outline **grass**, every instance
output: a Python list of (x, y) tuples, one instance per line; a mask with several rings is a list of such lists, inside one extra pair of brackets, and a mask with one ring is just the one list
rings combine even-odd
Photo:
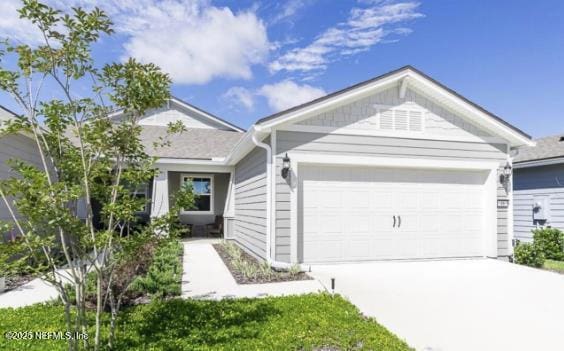
[(559, 261), (546, 259), (544, 263), (543, 268), (544, 269), (553, 271), (564, 274), (564, 261)]
[[(298, 296), (212, 301), (175, 299), (167, 300), (156, 300), (146, 305), (140, 305), (126, 309), (119, 319), (117, 350), (383, 350), (411, 350), (406, 344), (372, 319), (363, 317), (355, 307), (343, 298), (326, 294), (310, 294)], [(64, 330), (62, 306), (46, 305), (35, 305), (18, 309), (0, 309), (0, 331), (45, 330), (49, 331)], [(65, 350), (65, 341), (42, 340), (10, 341), (0, 337), (0, 350)]]

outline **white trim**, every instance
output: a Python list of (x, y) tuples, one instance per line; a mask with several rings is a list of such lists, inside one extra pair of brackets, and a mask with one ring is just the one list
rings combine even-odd
[(172, 158), (168, 158), (164, 157), (162, 158), (158, 158), (156, 162), (156, 163), (163, 164), (180, 164), (185, 165), (183, 164), (192, 165), (224, 165), (224, 159), (216, 160), (210, 159), (212, 160), (206, 159), (207, 160), (197, 159)]
[(409, 139), (432, 140), (443, 141), (484, 143), (503, 144), (508, 143), (504, 139), (496, 137), (478, 137), (464, 136), (456, 137), (441, 135), (436, 135), (419, 132), (401, 131), (391, 131), (372, 129), (368, 130), (364, 129), (338, 128), (321, 126), (310, 126), (297, 124), (295, 125), (290, 125), (278, 128), (278, 130), (299, 132), (316, 133), (340, 135), (376, 136), (381, 137), (389, 137)]
[(224, 217), (234, 217), (235, 196), (234, 179), (234, 171), (232, 170), (229, 174), (229, 179), (228, 188), (224, 210)]
[(136, 214), (147, 214), (148, 212), (148, 207), (151, 205), (149, 204), (153, 201), (149, 198), (149, 182), (142, 184), (143, 188), (143, 192), (137, 192), (138, 188), (131, 192), (134, 196), (138, 195), (143, 194), (145, 198), (145, 204), (144, 209), (140, 211), (136, 211)]
[[(514, 210), (513, 205), (514, 207), (513, 199), (514, 201), (513, 190), (513, 171), (510, 178), (509, 185), (506, 190), (507, 191), (507, 195), (509, 202), (509, 206), (507, 210), (507, 219), (508, 243), (508, 255), (513, 255), (513, 240), (515, 236), (514, 229)], [(508, 153), (507, 161), (512, 167), (512, 159), (509, 155), (510, 150), (508, 146), (507, 155)]]
[(253, 129), (251, 133), (253, 142), (256, 146), (261, 148), (266, 151), (266, 219), (266, 248), (265, 253), (266, 259), (269, 264), (276, 261), (272, 259), (271, 252), (272, 219), (272, 200), (271, 193), (272, 195), (271, 180), (273, 175), (271, 166), (272, 162), (272, 151), (271, 146), (257, 139), (257, 135)]
[(520, 162), (516, 163), (513, 164), (513, 168), (515, 169), (544, 166), (564, 163), (564, 156), (562, 157), (558, 157), (547, 159), (536, 160)]
[(181, 210), (181, 214), (198, 215), (215, 215), (214, 202), (214, 195), (215, 191), (214, 176), (213, 174), (202, 174), (184, 173), (180, 175), (180, 186), (184, 185), (184, 178), (191, 178), (189, 179), (198, 178), (209, 178), (211, 187), (209, 197), (210, 195), (210, 211), (197, 211), (191, 210), (189, 211)]
[[(179, 105), (184, 108), (196, 113), (214, 122), (224, 126), (234, 131), (243, 133), (246, 131), (238, 127), (211, 115), (205, 111), (199, 109), (189, 105), (186, 103), (176, 98), (172, 97), (167, 100), (166, 106), (162, 106), (167, 109), (171, 109), (170, 103), (171, 101)], [(108, 114), (108, 118), (112, 119), (123, 114), (123, 110), (118, 110)]]
[(407, 71), (401, 71), (392, 75), (353, 90), (337, 95), (315, 104), (293, 111), (289, 112), (271, 120), (262, 123), (260, 127), (267, 128), (282, 125), (289, 122), (295, 123), (312, 116), (316, 114), (320, 114), (325, 111), (347, 103), (353, 100), (358, 99), (373, 93), (378, 89), (384, 89), (390, 87), (396, 80), (407, 76)]
[(180, 105), (185, 108), (202, 115), (207, 118), (230, 129), (235, 131), (244, 133), (245, 131), (242, 129), (217, 118), (202, 110), (193, 107), (185, 103), (184, 102), (173, 97), (171, 97), (168, 101), (172, 101)]
[[(487, 127), (494, 133), (503, 135), (503, 137), (513, 141), (515, 146), (527, 145), (528, 146), (533, 146), (536, 144), (532, 140), (519, 133), (481, 110), (450, 92), (442, 88), (435, 83), (409, 70), (412, 79), (424, 87), (422, 88), (415, 88), (420, 91), (428, 93), (433, 93), (450, 102), (458, 108), (476, 118), (478, 123)], [(474, 119), (463, 115), (462, 116), (474, 121)], [(414, 84), (409, 84), (413, 87), (414, 87)]]
[(159, 169), (158, 174), (154, 177), (153, 182), (153, 186), (151, 200), (151, 218), (159, 217), (169, 212), (169, 203), (168, 180), (168, 170)]
[(289, 112), (271, 120), (265, 121), (260, 126), (264, 128), (270, 128), (291, 123), (295, 123), (312, 116), (362, 98), (378, 91), (389, 87), (401, 79), (410, 78), (410, 88), (416, 83), (423, 87), (425, 94), (435, 94), (444, 104), (447, 100), (454, 106), (459, 109), (462, 116), (483, 126), (490, 131), (503, 137), (511, 141), (513, 146), (517, 146), (526, 145), (533, 146), (534, 142), (491, 116), (431, 81), (408, 68), (389, 76), (357, 88), (332, 97), (314, 104)]
[(277, 191), (276, 187), (277, 173), (277, 130), (273, 129), (270, 135), (271, 145), (271, 177), (270, 191), (271, 199), (271, 217), (270, 215), (271, 223), (271, 246), (272, 256), (273, 260), (276, 260), (276, 236), (277, 232), (276, 219), (276, 197)]
[(170, 163), (162, 163), (158, 159), (154, 166), (160, 169), (165, 169), (170, 171), (181, 172), (186, 172), (209, 173), (228, 173), (233, 172), (234, 166), (221, 165), (213, 164), (209, 165), (201, 164), (195, 164), (186, 163), (188, 164)]
[(399, 97), (400, 99), (404, 99), (407, 91), (409, 81), (409, 77), (406, 77), (402, 79), (399, 90)]
[(404, 158), (355, 156), (310, 154), (306, 153), (293, 152), (288, 156), (291, 160), (292, 175), (291, 198), (291, 227), (290, 231), (291, 249), (291, 263), (297, 263), (299, 258), (298, 224), (299, 206), (299, 169), (301, 164), (318, 164), (364, 166), (395, 168), (415, 168), (463, 170), (483, 170), (489, 172), (485, 186), (485, 218), (483, 238), (483, 248), (484, 256), (491, 257), (497, 257), (497, 173), (499, 162), (489, 162), (446, 160), (427, 159), (421, 158)]
[(299, 202), (298, 191), (300, 191), (299, 186), (299, 165), (298, 161), (290, 157), (291, 168), (290, 181), (290, 209), (291, 207), (290, 216), (290, 259), (291, 263), (296, 264), (299, 262), (299, 255), (298, 224), (299, 206)]
[(484, 256), (494, 258), (498, 256), (497, 241), (498, 236), (497, 229), (497, 196), (498, 174), (498, 166), (494, 169), (491, 169), (485, 184), (485, 203), (484, 207), (485, 215), (485, 227), (483, 239), (484, 241)]
[(499, 166), (499, 162), (495, 161), (473, 161), (451, 160), (445, 160), (425, 158), (409, 158), (360, 156), (325, 154), (314, 154), (295, 151), (288, 155), (292, 161), (296, 161), (300, 163), (323, 164), (357, 165), (366, 166), (401, 168), (419, 168), (442, 169), (457, 169), (480, 170), (496, 170)]

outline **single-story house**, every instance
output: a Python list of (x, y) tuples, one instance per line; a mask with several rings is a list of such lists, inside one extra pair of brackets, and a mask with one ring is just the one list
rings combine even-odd
[(564, 229), (564, 134), (541, 138), (536, 141), (536, 146), (524, 146), (518, 149), (513, 161), (514, 167), (514, 224), (515, 238), (522, 241), (532, 241), (532, 229), (548, 226)]
[[(32, 138), (22, 133), (19, 134), (8, 135), (0, 137), (0, 179), (5, 179), (14, 175), (6, 161), (13, 159), (21, 159), (42, 169), (42, 164), (36, 143)], [(8, 222), (13, 219), (4, 201), (0, 197), (0, 221)], [(3, 106), (0, 106), (0, 123), (11, 119), (16, 118), (16, 114)], [(0, 243), (3, 239), (7, 239), (17, 234), (14, 231), (9, 233), (0, 233)]]
[[(511, 179), (511, 152), (516, 148), (535, 144), (528, 135), (414, 68), (407, 66), (259, 120), (248, 131), (173, 97), (166, 106), (148, 113), (141, 120), (143, 140), (149, 154), (157, 157), (158, 177), (136, 193), (147, 198), (146, 217), (154, 217), (169, 212), (171, 198), (183, 182), (191, 181), (199, 196), (196, 208), (181, 214), (181, 222), (191, 224), (196, 235), (208, 224), (222, 219), (225, 238), (234, 241), (250, 254), (275, 266), (284, 267), (298, 263), (350, 262), (372, 260), (465, 257), (509, 257), (512, 253), (513, 225)], [(165, 134), (169, 122), (180, 120), (186, 125), (188, 131), (172, 137), (170, 146), (154, 150), (153, 143)], [(118, 120), (121, 113), (117, 112), (110, 117)]]
[[(245, 131), (219, 118), (177, 99), (171, 99), (168, 106), (148, 114), (141, 122), (149, 153), (159, 157), (157, 165), (160, 172), (145, 192), (151, 199), (149, 211), (152, 217), (168, 212), (170, 198), (184, 181), (191, 180), (200, 196), (197, 209), (182, 214), (182, 221), (197, 226), (212, 222), (215, 216), (221, 215), (224, 221), (224, 235), (254, 256), (281, 267), (297, 263), (349, 262), (371, 260), (464, 257), (507, 257), (512, 254), (511, 153), (514, 148), (534, 144), (528, 135), (414, 68), (407, 66), (317, 99), (261, 119)], [(187, 125), (188, 131), (173, 138), (171, 147), (151, 151), (152, 141), (165, 132), (166, 123), (179, 119)]]

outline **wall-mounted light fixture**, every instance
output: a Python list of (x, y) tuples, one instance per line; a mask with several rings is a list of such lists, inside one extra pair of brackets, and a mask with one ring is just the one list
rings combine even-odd
[(510, 180), (512, 175), (512, 167), (509, 162), (507, 162), (502, 171), (500, 176), (500, 180), (502, 184), (506, 184), (509, 183)]
[(291, 164), (290, 163), (290, 159), (286, 153), (282, 161), (282, 165), (281, 174), (282, 178), (286, 179), (288, 176)]

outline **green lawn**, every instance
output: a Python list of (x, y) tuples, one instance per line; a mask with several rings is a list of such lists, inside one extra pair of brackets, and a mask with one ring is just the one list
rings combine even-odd
[[(137, 306), (126, 311), (120, 320), (118, 333), (119, 343), (117, 349), (122, 350), (317, 350), (324, 347), (331, 350), (410, 350), (406, 344), (372, 319), (362, 317), (356, 307), (340, 297), (323, 294), (311, 294), (299, 296), (272, 298), (211, 301), (174, 299), (166, 301), (155, 301), (147, 305)], [(63, 329), (63, 315), (61, 306), (37, 305), (18, 309), (0, 309), (0, 332), (13, 331), (57, 331)], [(0, 335), (0, 350), (65, 350), (65, 341), (9, 341)]]
[(546, 260), (545, 261), (543, 267), (543, 269), (545, 269), (558, 272), (559, 273), (563, 273), (564, 275), (564, 261)]

